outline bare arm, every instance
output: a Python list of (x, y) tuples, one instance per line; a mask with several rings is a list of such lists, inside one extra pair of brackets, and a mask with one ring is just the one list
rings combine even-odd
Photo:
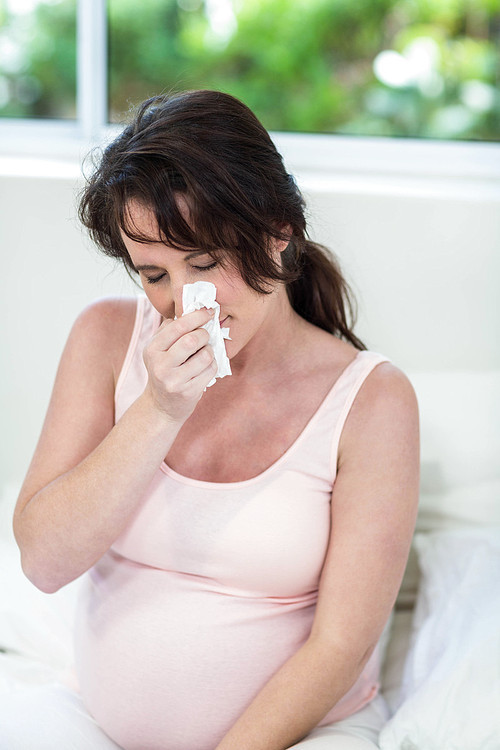
[(79, 576), (96, 562), (121, 533), (185, 421), (190, 416), (214, 372), (213, 353), (206, 345), (209, 335), (201, 327), (210, 317), (208, 310), (200, 310), (176, 321), (165, 321), (146, 349), (144, 359), (150, 375), (146, 389), (114, 427), (114, 392), (118, 339), (127, 342), (133, 321), (124, 309), (123, 302), (107, 300), (86, 309), (74, 325), (62, 357), (43, 430), (14, 512), (14, 532), (20, 549), (23, 568), (27, 576), (42, 590), (52, 592)]
[(332, 529), (329, 548), (321, 578), (318, 603), (311, 635), (303, 647), (291, 657), (263, 688), (218, 746), (218, 750), (285, 750), (309, 733), (356, 681), (377, 643), (395, 600), (402, 579), (414, 527), (418, 498), (418, 467), (419, 463), (418, 412), (413, 390), (404, 375), (390, 364), (382, 364), (368, 377), (354, 403), (343, 431), (339, 457), (339, 469), (332, 496)]

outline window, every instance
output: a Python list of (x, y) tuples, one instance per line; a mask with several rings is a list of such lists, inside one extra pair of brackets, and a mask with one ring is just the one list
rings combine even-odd
[(162, 90), (197, 87), (219, 88), (241, 97), (259, 115), (267, 129), (278, 131), (316, 132), (377, 136), (405, 136), (430, 138), (500, 140), (500, 0), (262, 0), (142, 0), (139, 12), (137, 4), (120, 0), (109, 0), (110, 120), (120, 120), (130, 104)]
[[(109, 106), (103, 117), (113, 123), (122, 119), (131, 104), (162, 90), (202, 87), (220, 88), (241, 97), (255, 110), (269, 130), (500, 141), (500, 0), (374, 0), (353, 3), (346, 0), (141, 0), (140, 6), (131, 0), (80, 0), (80, 24), (92, 11), (95, 22), (107, 4), (109, 44), (108, 58)], [(77, 55), (76, 42), (77, 0), (4, 0), (0, 5), (0, 116), (75, 119), (77, 109), (76, 86)]]
[(293, 171), (422, 174), (499, 178), (498, 149), (492, 141), (500, 141), (500, 0), (229, 0), (106, 0), (0, 0), (0, 141), (3, 154), (54, 156), (80, 161), (91, 144), (113, 134), (132, 104), (161, 91), (206, 86), (228, 91), (243, 99), (276, 135), (278, 145)]
[(5, 0), (0, 5), (0, 117), (27, 117), (65, 119), (74, 119), (76, 115), (76, 0), (45, 1), (33, 0)]

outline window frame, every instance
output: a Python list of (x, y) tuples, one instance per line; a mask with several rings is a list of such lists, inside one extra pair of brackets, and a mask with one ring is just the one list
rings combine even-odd
[[(424, 182), (429, 179), (463, 184), (472, 180), (470, 187), (479, 182), (491, 186), (496, 195), (500, 176), (500, 143), (384, 137), (352, 136), (328, 134), (290, 133), (270, 133), (291, 171), (317, 186), (340, 179), (355, 184), (361, 179), (366, 186), (379, 180), (417, 180), (425, 188)], [(76, 94), (77, 116), (75, 121), (0, 118), (0, 172), (7, 161), (12, 172), (13, 159), (40, 158), (46, 160), (80, 162), (91, 148), (109, 141), (121, 128), (107, 123), (107, 23), (106, 0), (77, 0), (77, 89)]]

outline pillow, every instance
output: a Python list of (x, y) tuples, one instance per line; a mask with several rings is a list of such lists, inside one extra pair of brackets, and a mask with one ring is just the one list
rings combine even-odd
[[(418, 532), (445, 531), (480, 526), (500, 525), (500, 414), (500, 369), (482, 369), (463, 371), (452, 370), (428, 372), (408, 372), (419, 402), (421, 437), (421, 477), (419, 510), (416, 527)], [(416, 599), (418, 580), (417, 552), (413, 548), (398, 598), (398, 608), (413, 607)]]
[(412, 639), (406, 661), (398, 709), (381, 732), (379, 742), (381, 750), (495, 750), (500, 747), (500, 526), (490, 530), (482, 529), (418, 534), (415, 538), (422, 578), (413, 623)]
[[(422, 468), (421, 485), (422, 495), (432, 501), (449, 492), (465, 489), (462, 500), (477, 486), (485, 483), (500, 483), (500, 466), (498, 459), (500, 448), (500, 370), (461, 371), (447, 371), (408, 373), (415, 390), (419, 403), (422, 451)], [(500, 509), (498, 503), (492, 506), (486, 496), (472, 505), (476, 523), (488, 523), (495, 517), (494, 523), (500, 524)], [(455, 518), (455, 510), (452, 505), (447, 503), (445, 508), (429, 504), (428, 508), (438, 516)], [(459, 508), (459, 517), (463, 516)]]

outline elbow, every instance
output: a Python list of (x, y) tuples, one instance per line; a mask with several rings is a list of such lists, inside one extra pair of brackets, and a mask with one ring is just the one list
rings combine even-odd
[(61, 585), (51, 582), (39, 581), (41, 582), (31, 580), (33, 584), (42, 592), (46, 594), (52, 594), (58, 592), (62, 587), (62, 583)]
[(56, 581), (52, 577), (44, 576), (38, 568), (30, 566), (21, 559), (21, 566), (24, 574), (34, 586), (44, 593), (51, 594), (57, 592), (63, 585)]
[(24, 574), (33, 585), (44, 593), (51, 594), (56, 592), (68, 581), (63, 581), (52, 571), (48, 570), (46, 565), (43, 565), (31, 559), (21, 548), (21, 567)]
[(52, 594), (57, 592), (63, 587), (64, 583), (56, 582), (52, 580), (36, 579), (31, 579), (33, 584), (42, 592), (48, 594)]
[(52, 565), (46, 555), (37, 550), (33, 544), (29, 544), (16, 516), (15, 515), (13, 523), (14, 536), (20, 552), (20, 560), (21, 568), (25, 576), (36, 588), (45, 593), (55, 593), (67, 582), (67, 578), (63, 580), (57, 570), (57, 566)]

